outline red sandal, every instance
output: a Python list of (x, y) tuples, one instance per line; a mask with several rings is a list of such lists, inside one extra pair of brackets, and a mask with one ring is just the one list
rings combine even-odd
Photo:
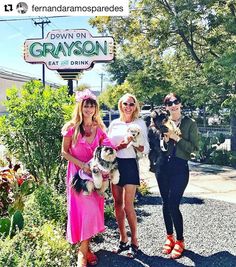
[(177, 240), (175, 243), (174, 247), (171, 253), (171, 258), (173, 259), (177, 259), (181, 257), (184, 251), (185, 247), (183, 239), (182, 241)]
[(167, 235), (167, 238), (165, 243), (162, 249), (162, 253), (165, 254), (170, 254), (175, 245), (175, 240), (173, 235)]
[(88, 250), (87, 255), (87, 260), (88, 264), (94, 266), (95, 264), (96, 266), (98, 262), (98, 258), (97, 257), (92, 251)]

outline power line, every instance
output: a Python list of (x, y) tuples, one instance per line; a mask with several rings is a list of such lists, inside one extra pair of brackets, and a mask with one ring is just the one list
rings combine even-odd
[[(42, 21), (38, 22), (34, 21), (34, 23), (37, 27), (38, 24), (42, 29), (42, 39), (44, 39), (44, 29), (45, 25), (49, 24), (50, 23), (52, 22), (46, 18), (46, 20), (44, 20), (40, 18)], [(42, 79), (43, 85), (45, 88), (45, 66), (46, 65), (42, 64)]]
[[(25, 21), (29, 20), (40, 19), (40, 17), (33, 17), (35, 18), (30, 17), (30, 18), (15, 19), (0, 19), (0, 22), (4, 22), (15, 21)], [(52, 16), (50, 17), (46, 17), (49, 18), (58, 18), (67, 17), (71, 17), (69, 16)]]
[(102, 73), (98, 75), (102, 76), (101, 77), (101, 93), (103, 89), (103, 79), (105, 75), (106, 74)]

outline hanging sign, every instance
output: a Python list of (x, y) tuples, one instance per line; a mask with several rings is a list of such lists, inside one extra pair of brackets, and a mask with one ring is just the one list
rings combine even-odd
[(67, 70), (71, 69), (76, 70), (85, 70), (90, 68), (97, 62), (108, 62), (114, 60), (114, 41), (113, 37), (107, 36), (93, 36), (85, 29), (70, 29), (66, 30), (54, 30), (48, 33), (46, 39), (27, 39), (24, 44), (24, 58), (27, 63), (42, 63), (52, 70)]

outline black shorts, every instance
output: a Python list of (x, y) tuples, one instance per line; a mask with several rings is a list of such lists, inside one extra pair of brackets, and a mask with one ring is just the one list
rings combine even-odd
[(138, 165), (137, 160), (134, 158), (117, 158), (118, 163), (118, 167), (120, 175), (120, 179), (118, 184), (119, 186), (123, 186), (127, 184), (138, 185), (140, 185), (140, 181)]

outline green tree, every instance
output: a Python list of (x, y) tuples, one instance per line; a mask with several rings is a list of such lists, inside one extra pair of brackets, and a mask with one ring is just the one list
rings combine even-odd
[(117, 82), (117, 84), (122, 84), (126, 79), (129, 74), (134, 72), (135, 74), (138, 70), (143, 69), (143, 61), (140, 59), (136, 59), (133, 55), (129, 54), (122, 53), (122, 50), (121, 53), (117, 59), (113, 62), (107, 65), (107, 70), (111, 76), (111, 80)]
[[(97, 17), (94, 19), (90, 19), (90, 23), (98, 28), (100, 32), (108, 32), (113, 35), (117, 43), (126, 54), (130, 54), (137, 59), (144, 58), (142, 69), (132, 73), (131, 83), (135, 83), (134, 89), (138, 88), (139, 93), (142, 87), (143, 95), (153, 96), (165, 93), (173, 90), (179, 93), (188, 105), (194, 107), (207, 107), (214, 112), (219, 111), (223, 104), (227, 102), (228, 107), (231, 109), (232, 127), (236, 127), (234, 118), (235, 114), (232, 101), (226, 101), (235, 95), (235, 78), (236, 66), (235, 62), (236, 14), (236, 5), (234, 1), (202, 0), (195, 0), (191, 1), (181, 0), (176, 1), (172, 0), (167, 1), (161, 0), (143, 0), (134, 2), (133, 8), (129, 17)], [(155, 73), (160, 75), (159, 79), (155, 83)], [(232, 137), (232, 145), (236, 137), (234, 134)], [(236, 150), (236, 147), (232, 146), (232, 150)], [(146, 82), (143, 77), (147, 77)], [(150, 73), (150, 77), (146, 76)]]
[(89, 85), (84, 83), (84, 84), (77, 85), (79, 86), (75, 88), (75, 91), (82, 91), (86, 89), (90, 89), (92, 87)]
[(118, 100), (126, 93), (134, 93), (134, 90), (131, 85), (128, 81), (125, 81), (124, 83), (120, 85), (108, 86), (106, 90), (101, 93), (99, 97), (99, 101), (101, 104), (105, 104), (109, 109), (116, 109), (118, 108), (117, 103), (118, 105)]
[(21, 89), (13, 88), (7, 90), (7, 99), (5, 104), (8, 115), (0, 117), (0, 134), (3, 143), (12, 154), (25, 165), (28, 170), (36, 177), (42, 180), (44, 179), (48, 182), (52, 183), (53, 178), (56, 185), (59, 183), (60, 176), (62, 169), (63, 162), (60, 155), (61, 145), (61, 129), (67, 115), (71, 110), (70, 106), (71, 100), (67, 95), (67, 88), (63, 87), (58, 89), (54, 89), (49, 87), (44, 88), (39, 81), (32, 81), (25, 84)]

